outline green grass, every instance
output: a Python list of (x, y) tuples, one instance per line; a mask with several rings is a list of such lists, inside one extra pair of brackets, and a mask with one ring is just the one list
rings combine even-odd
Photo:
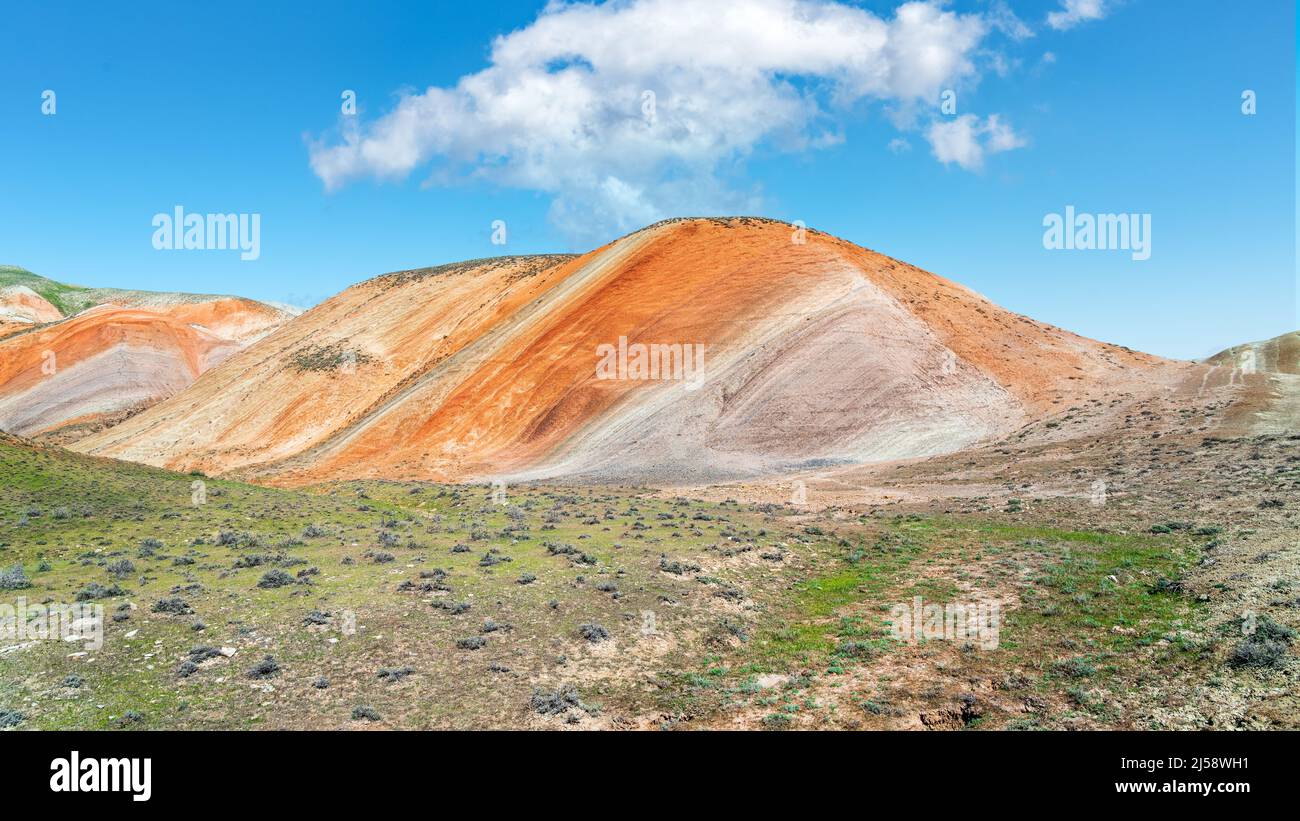
[(897, 585), (903, 573), (924, 549), (911, 533), (907, 536), (887, 532), (879, 535), (869, 545), (862, 541), (822, 557), (827, 564), (841, 566), (834, 572), (800, 581), (779, 625), (760, 636), (753, 649), (772, 670), (783, 671), (799, 665), (813, 663), (824, 664), (827, 656), (841, 640), (862, 634), (836, 629), (844, 623), (835, 618), (844, 608), (866, 602), (884, 602), (888, 591)]
[[(957, 518), (911, 516), (862, 522), (867, 531), (852, 535), (826, 531), (831, 541), (813, 549), (820, 571), (796, 583), (776, 607), (769, 627), (727, 657), (728, 677), (710, 686), (726, 698), (696, 692), (696, 702), (717, 705), (738, 697), (762, 704), (771, 693), (746, 693), (746, 683), (762, 673), (805, 673), (833, 680), (860, 663), (898, 652), (912, 652), (890, 636), (889, 608), (919, 595), (927, 603), (959, 602), (994, 592), (994, 581), (1013, 582), (1020, 576), (1003, 566), (1009, 563), (1029, 568), (1032, 576), (1019, 589), (1025, 605), (1002, 613), (998, 648), (976, 650), (968, 660), (977, 670), (1039, 670), (1038, 686), (1102, 720), (1113, 719), (1102, 701), (1082, 694), (1081, 686), (1122, 689), (1153, 669), (1177, 670), (1201, 663), (1203, 645), (1185, 635), (1204, 628), (1204, 609), (1189, 597), (1160, 587), (1157, 580), (1177, 578), (1200, 557), (1194, 542), (1185, 539), (1008, 525)], [(1149, 650), (1170, 635), (1175, 637), (1153, 656)], [(858, 703), (880, 706), (865, 696)], [(972, 587), (965, 593), (959, 579)]]
[[(1062, 633), (1107, 652), (1125, 652), (1139, 645), (1148, 645), (1180, 627), (1190, 627), (1196, 607), (1189, 597), (1156, 591), (1159, 580), (1178, 578), (1200, 558), (1195, 544), (1148, 535), (1125, 535), (1026, 528), (1017, 529), (989, 528), (989, 532), (1017, 538), (1037, 538), (1062, 543), (1055, 556), (1042, 567), (1037, 594), (1017, 616), (1007, 639), (1010, 647)], [(1125, 629), (1119, 633), (1112, 629), (1115, 625)]]
[[(1192, 533), (1124, 535), (921, 515), (808, 520), (782, 508), (667, 498), (643, 487), (510, 487), (506, 505), (491, 504), (489, 487), (375, 481), (338, 483), (297, 491), (255, 486), (21, 445), (0, 436), (0, 570), (19, 563), (31, 580), (28, 601), (71, 602), (88, 583), (122, 586), (123, 594), (102, 600), (108, 614), (133, 604), (126, 621), (107, 623), (104, 649), (84, 657), (53, 641), (0, 656), (0, 707), (22, 711), (28, 728), (114, 728), (132, 710), (145, 728), (349, 727), (354, 706), (374, 706), (385, 725), (418, 728), (554, 726), (528, 709), (533, 686), (577, 685), (591, 723), (611, 714), (709, 718), (751, 708), (773, 726), (838, 726), (841, 720), (887, 721), (898, 694), (858, 688), (856, 674), (904, 653), (942, 654), (968, 678), (1027, 672), (1034, 690), (1100, 722), (1115, 719), (1096, 690), (1120, 692), (1141, 674), (1182, 669), (1201, 660), (1202, 609), (1170, 583), (1199, 558)], [(889, 607), (920, 595), (927, 603), (962, 601), (993, 593), (1017, 597), (1021, 605), (1004, 613), (999, 648), (961, 654), (941, 641), (904, 646), (889, 636)], [(204, 644), (238, 650), (182, 680), (175, 673), (190, 648)], [(262, 590), (256, 583), (273, 566), (291, 574), (314, 567), (309, 583)], [(274, 656), (283, 673), (265, 683), (250, 681), (244, 672), (266, 653)], [(481, 650), (457, 650), (456, 640), (478, 634), (487, 618), (510, 627), (490, 634)], [(173, 595), (192, 604), (194, 617), (151, 613), (152, 603)], [(586, 622), (604, 626), (612, 645), (592, 645), (578, 634)], [(377, 670), (407, 666), (418, 671), (397, 685), (379, 680)], [(436, 567), (451, 591), (400, 590), (426, 581)], [(572, 545), (590, 564), (548, 551), (545, 544)], [(221, 531), (244, 534), (256, 544), (217, 544)], [(456, 616), (431, 604), (470, 601), (470, 612)], [(108, 566), (126, 558), (135, 568), (124, 579), (111, 576)], [(304, 626), (303, 618), (314, 609), (330, 613), (325, 626)], [(661, 570), (660, 558), (700, 568), (677, 574)], [(479, 564), (489, 549), (512, 560), (488, 567)], [(662, 637), (643, 634), (645, 613), (652, 612)], [(262, 567), (237, 567), (253, 554), (271, 557)], [(86, 679), (80, 690), (60, 685), (72, 672)], [(196, 480), (206, 487), (206, 503), (191, 504)], [(778, 687), (758, 685), (770, 673), (786, 677)], [(140, 548), (146, 538), (163, 543), (152, 555)], [(346, 613), (356, 621), (355, 633), (343, 630)], [(322, 675), (332, 682), (326, 690), (311, 686)], [(988, 716), (971, 726), (1001, 726)], [(842, 688), (844, 702), (824, 697)], [(324, 535), (304, 536), (308, 524)]]
[[(112, 727), (128, 709), (141, 713), (140, 727), (345, 726), (356, 703), (373, 705), (392, 727), (518, 726), (534, 719), (527, 707), (534, 683), (576, 680), (595, 717), (603, 704), (637, 712), (651, 707), (638, 674), (614, 681), (593, 672), (610, 664), (579, 634), (579, 624), (601, 624), (611, 635), (618, 665), (650, 676), (662, 670), (694, 668), (713, 648), (755, 628), (756, 616), (735, 603), (738, 595), (764, 609), (785, 584), (770, 589), (756, 582), (768, 576), (740, 560), (793, 536), (754, 508), (661, 498), (642, 488), (511, 488), (507, 506), (490, 504), (490, 488), (384, 482), (348, 482), (302, 491), (260, 487), (13, 444), (0, 440), (0, 568), (20, 563), (34, 585), (21, 593), (31, 601), (71, 602), (86, 584), (120, 585), (124, 593), (101, 600), (109, 616), (122, 606), (133, 606), (126, 621), (107, 623), (104, 649), (78, 658), (54, 641), (0, 656), (0, 706), (22, 710), (28, 727)], [(183, 680), (176, 673), (190, 648), (203, 644), (238, 650)], [(659, 651), (641, 632), (648, 610), (668, 637), (692, 631), (709, 639)], [(659, 570), (660, 554), (694, 564), (712, 563), (713, 584)], [(256, 583), (272, 566), (294, 575), (313, 567), (310, 583), (263, 590)], [(265, 692), (243, 673), (266, 653), (284, 668)], [(458, 650), (456, 640), (478, 634), (486, 618), (509, 627), (489, 634), (482, 650)], [(194, 616), (154, 614), (152, 603), (176, 595), (192, 605)], [(402, 590), (438, 568), (452, 591)], [(378, 680), (378, 669), (414, 666), (419, 672), (395, 686)], [(574, 545), (591, 563), (548, 552), (547, 543)], [(471, 611), (458, 616), (430, 606), (434, 601), (471, 602)], [(313, 609), (330, 613), (325, 626), (305, 627), (302, 620)], [(125, 559), (135, 566), (125, 578), (112, 578), (108, 567)], [(218, 544), (222, 531), (242, 534), (251, 544)], [(485, 568), (479, 562), (490, 549), (511, 560)], [(206, 503), (192, 505), (192, 485), (201, 480), (206, 488)], [(75, 691), (59, 684), (72, 672), (87, 682)], [(261, 567), (238, 567), (255, 554), (270, 557)], [(349, 612), (358, 626), (354, 635), (341, 629)], [(334, 683), (323, 691), (310, 686), (321, 675)], [(154, 551), (140, 550), (146, 538), (163, 543)], [(715, 681), (725, 670), (717, 664), (704, 678)], [(393, 554), (392, 562), (376, 563), (378, 553)], [(325, 535), (303, 536), (309, 524)]]

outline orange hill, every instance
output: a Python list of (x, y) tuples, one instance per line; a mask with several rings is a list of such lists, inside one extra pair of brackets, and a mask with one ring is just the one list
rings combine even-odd
[[(697, 482), (779, 473), (817, 465), (866, 462), (951, 452), (1017, 428), (1078, 401), (1103, 398), (1118, 390), (1156, 390), (1191, 367), (1084, 338), (1007, 311), (960, 285), (828, 235), (766, 219), (679, 219), (651, 226), (580, 257), (512, 257), (390, 274), (356, 285), (287, 324), (207, 373), (183, 393), (75, 446), (78, 450), (185, 470), (199, 469), (283, 484), (366, 477), (453, 480), (550, 477)], [(616, 378), (640, 376), (618, 365), (621, 338), (635, 368), (637, 345), (703, 346), (703, 368), (697, 379), (599, 378), (602, 360)]]
[(0, 288), (0, 339), (20, 331), (29, 329), (35, 325), (56, 321), (64, 317), (58, 308), (34, 291), (22, 284)]
[[(182, 390), (203, 373), (285, 321), (291, 314), (264, 304), (236, 297), (190, 297), (154, 295), (143, 304), (108, 303), (96, 305), (66, 319), (46, 300), (35, 297), (51, 309), (32, 316), (14, 333), (0, 341), (0, 429), (25, 436), (47, 433), (71, 425), (95, 425), (122, 413), (144, 407)], [(26, 307), (41, 308), (27, 298)]]

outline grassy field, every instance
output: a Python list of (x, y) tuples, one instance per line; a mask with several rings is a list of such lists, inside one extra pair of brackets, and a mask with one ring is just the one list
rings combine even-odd
[[(804, 512), (792, 508), (693, 501), (635, 487), (511, 487), (497, 500), (489, 487), (355, 481), (292, 492), (84, 457), (0, 439), (0, 602), (95, 602), (104, 606), (104, 647), (88, 651), (73, 642), (0, 640), (0, 723), (19, 728), (358, 728), (987, 727), (1130, 726), (1139, 719), (1124, 706), (1125, 695), (1153, 676), (1206, 675), (1218, 637), (1177, 582), (1205, 539), (1189, 531), (1131, 534), (1047, 530), (1009, 514), (984, 518)], [(990, 602), (1001, 605), (997, 647), (943, 639), (905, 640), (892, 628), (891, 610), (920, 596), (925, 603)]]

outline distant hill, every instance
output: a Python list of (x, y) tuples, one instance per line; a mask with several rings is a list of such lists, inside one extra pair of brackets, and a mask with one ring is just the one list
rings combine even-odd
[(1208, 363), (1223, 366), (1243, 369), (1248, 364), (1254, 371), (1269, 373), (1300, 374), (1300, 331), (1285, 334), (1266, 340), (1241, 344), (1227, 349), (1205, 360)]
[(59, 442), (99, 429), (183, 389), (199, 375), (292, 317), (296, 312), (237, 297), (76, 286), (58, 282), (15, 266), (0, 266), (0, 430), (25, 435), (61, 433)]
[(208, 302), (231, 295), (200, 294), (99, 287), (87, 287), (59, 282), (39, 275), (20, 267), (4, 265), (0, 267), (0, 291), (12, 286), (23, 286), (31, 290), (56, 307), (64, 317), (73, 315), (93, 306), (110, 303), (139, 307), (192, 303)]

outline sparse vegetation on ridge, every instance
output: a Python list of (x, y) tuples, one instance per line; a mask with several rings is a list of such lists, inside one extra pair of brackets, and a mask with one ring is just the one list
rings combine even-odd
[(373, 357), (358, 349), (346, 348), (339, 342), (323, 346), (309, 344), (295, 352), (290, 358), (290, 365), (300, 372), (319, 371), (334, 371), (346, 366), (359, 366), (374, 361)]

